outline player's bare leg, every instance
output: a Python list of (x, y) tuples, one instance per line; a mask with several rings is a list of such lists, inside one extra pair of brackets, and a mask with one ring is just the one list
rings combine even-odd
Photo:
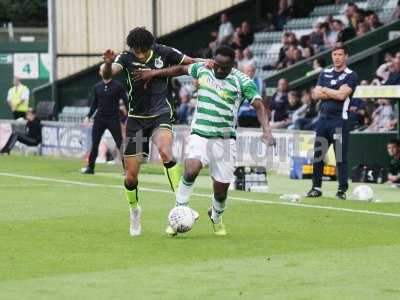
[(174, 192), (178, 189), (179, 182), (181, 175), (181, 168), (179, 164), (174, 160), (172, 151), (173, 139), (173, 134), (172, 130), (168, 126), (166, 123), (165, 127), (160, 126), (155, 132), (153, 136), (153, 141), (157, 148), (164, 165), (164, 171), (168, 179), (169, 185)]
[(125, 181), (124, 179), (125, 194), (129, 204), (130, 208), (130, 232), (129, 230), (131, 236), (137, 236), (141, 234), (141, 209), (139, 204), (138, 193), (138, 176), (140, 169), (142, 159), (141, 155), (137, 155), (133, 156), (124, 156), (125, 172)]
[(213, 189), (214, 193), (212, 196), (212, 205), (208, 212), (210, 218), (213, 225), (214, 233), (219, 236), (223, 236), (227, 234), (224, 224), (222, 222), (222, 215), (225, 209), (226, 205), (227, 194), (230, 183), (225, 183), (219, 182), (213, 179)]

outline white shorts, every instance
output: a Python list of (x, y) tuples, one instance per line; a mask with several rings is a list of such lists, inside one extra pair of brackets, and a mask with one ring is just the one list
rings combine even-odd
[(210, 174), (214, 180), (223, 183), (231, 183), (234, 178), (234, 168), (236, 157), (236, 141), (233, 139), (210, 139), (199, 136), (195, 134), (191, 134), (188, 139), (188, 143), (185, 150), (185, 159), (199, 159), (204, 167), (208, 165)]

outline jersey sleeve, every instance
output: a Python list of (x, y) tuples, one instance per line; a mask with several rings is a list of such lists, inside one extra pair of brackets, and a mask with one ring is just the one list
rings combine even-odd
[(346, 80), (344, 84), (347, 84), (352, 90), (354, 92), (358, 82), (358, 77), (356, 73), (352, 72), (353, 73), (349, 74), (348, 78), (346, 78)]
[(244, 100), (246, 100), (250, 103), (258, 99), (261, 100), (262, 98), (260, 94), (258, 93), (257, 88), (255, 84), (247, 75), (241, 74), (239, 77), (240, 85), (242, 93)]
[(198, 79), (199, 75), (200, 68), (204, 66), (204, 63), (200, 62), (198, 63), (196, 63), (189, 65), (188, 70), (188, 74), (192, 77), (196, 79)]
[(178, 65), (182, 63), (184, 59), (185, 55), (181, 52), (178, 50), (174, 48), (165, 46), (166, 57), (166, 61), (168, 65)]
[(114, 64), (116, 64), (122, 67), (122, 69), (126, 69), (127, 63), (127, 58), (125, 53), (123, 52), (119, 54), (118, 54), (113, 63)]

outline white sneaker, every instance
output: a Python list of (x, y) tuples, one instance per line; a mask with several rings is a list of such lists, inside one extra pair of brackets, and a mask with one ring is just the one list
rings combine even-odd
[(137, 208), (131, 209), (130, 210), (130, 225), (129, 232), (131, 236), (139, 236), (141, 233), (141, 210), (140, 206), (135, 207)]

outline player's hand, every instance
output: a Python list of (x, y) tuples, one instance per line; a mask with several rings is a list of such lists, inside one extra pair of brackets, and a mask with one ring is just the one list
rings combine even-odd
[(144, 87), (147, 88), (147, 84), (152, 80), (155, 75), (154, 71), (150, 69), (138, 69), (133, 72), (133, 77), (135, 81), (138, 81), (143, 80), (144, 82)]
[(276, 145), (276, 141), (272, 134), (270, 129), (266, 130), (264, 130), (262, 134), (261, 138), (263, 141), (268, 147), (270, 146), (274, 146)]
[(207, 59), (204, 61), (204, 65), (207, 69), (211, 69), (209, 70), (213, 69), (214, 65), (214, 60), (212, 59)]
[(110, 63), (114, 62), (116, 55), (114, 51), (110, 49), (109, 49), (104, 52), (102, 57), (105, 63)]

